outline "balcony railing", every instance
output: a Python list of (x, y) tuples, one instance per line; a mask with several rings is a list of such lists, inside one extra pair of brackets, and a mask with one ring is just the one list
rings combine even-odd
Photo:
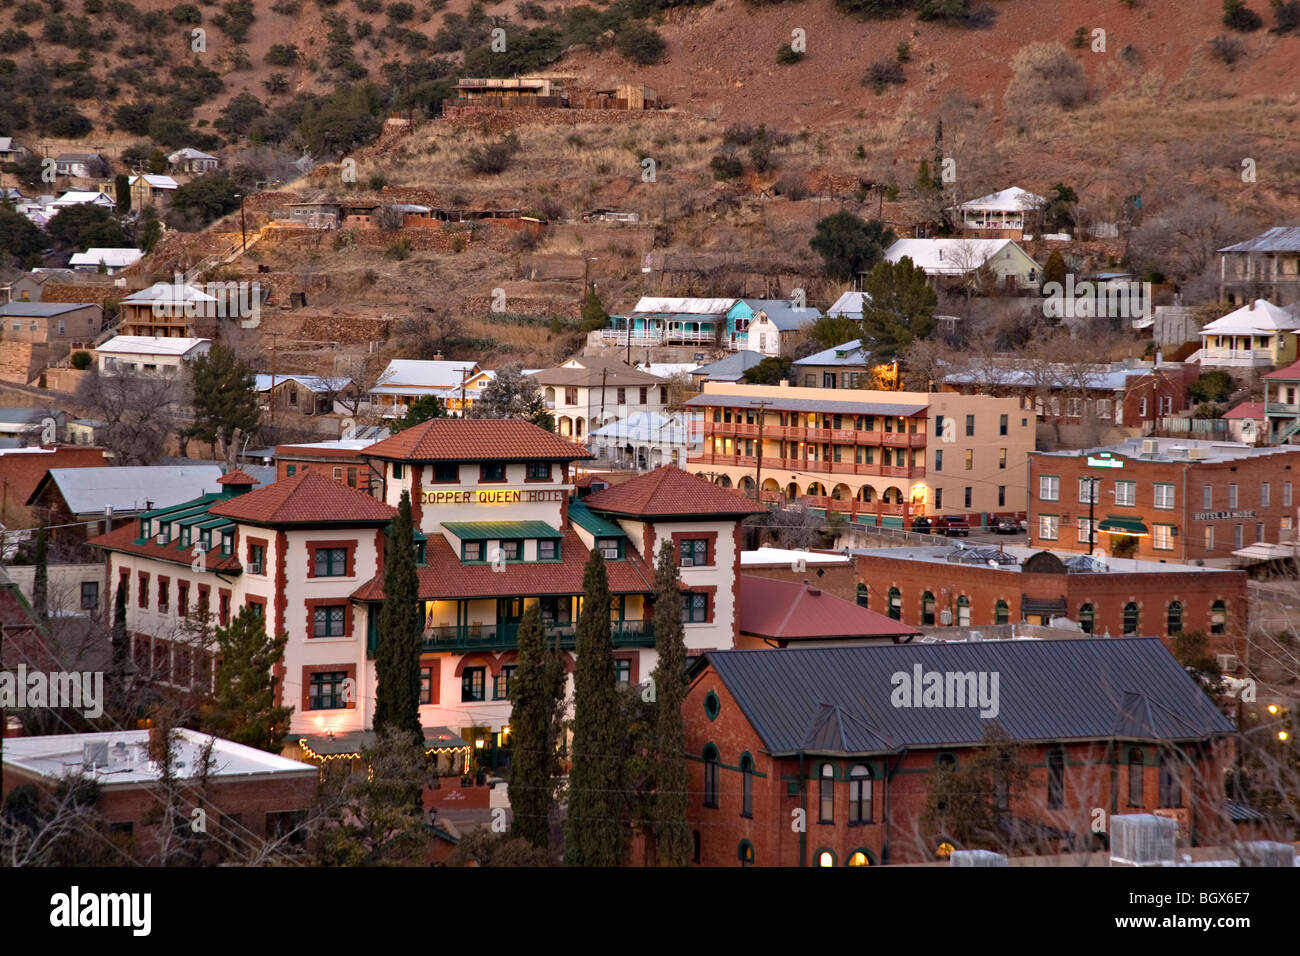
[(1271, 415), (1278, 415), (1295, 416), (1300, 417), (1300, 404), (1292, 404), (1269, 402), (1266, 407), (1266, 414)]
[[(425, 628), (422, 648), (423, 652), (456, 651), (497, 651), (517, 648), (518, 622), (438, 626)], [(655, 642), (652, 620), (626, 620), (610, 622), (614, 647), (651, 647)], [(575, 623), (559, 624), (545, 624), (545, 634), (549, 642), (563, 649), (573, 649), (575, 645)], [(372, 637), (369, 650), (372, 657), (378, 638)]]

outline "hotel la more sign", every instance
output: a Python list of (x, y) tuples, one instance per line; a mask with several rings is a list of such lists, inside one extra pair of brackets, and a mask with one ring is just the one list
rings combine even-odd
[(1093, 456), (1088, 456), (1087, 460), (1087, 464), (1092, 467), (1113, 468), (1124, 468), (1124, 460), (1120, 458), (1115, 458), (1109, 453), (1103, 453)]
[(539, 502), (561, 502), (565, 499), (563, 489), (518, 489), (496, 488), (492, 489), (447, 490), (426, 490), (421, 493), (423, 504), (513, 504)]

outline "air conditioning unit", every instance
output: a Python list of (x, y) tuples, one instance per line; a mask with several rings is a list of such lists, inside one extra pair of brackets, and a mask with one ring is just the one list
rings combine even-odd
[(168, 544), (168, 535), (164, 532), (159, 532), (155, 537), (156, 544), (162, 546)]
[(263, 563), (260, 561), (251, 561), (249, 564), (249, 573), (254, 574), (259, 574), (263, 573)]
[(1234, 654), (1217, 654), (1216, 658), (1218, 666), (1221, 672), (1228, 674), (1234, 673), (1240, 669), (1241, 665), (1240, 659)]
[(1209, 449), (1201, 446), (1188, 448), (1187, 457), (1192, 460), (1203, 460), (1208, 458), (1210, 453)]
[(1153, 439), (1146, 439), (1142, 441), (1142, 454), (1157, 454), (1159, 447), (1159, 442)]
[(619, 556), (619, 548), (602, 548), (601, 553), (602, 557), (606, 559), (617, 559)]
[(84, 743), (83, 748), (83, 759), (82, 766), (85, 771), (108, 766), (109, 762), (109, 741), (93, 741)]

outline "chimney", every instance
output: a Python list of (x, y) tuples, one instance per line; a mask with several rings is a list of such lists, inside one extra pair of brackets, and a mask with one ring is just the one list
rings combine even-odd
[(788, 379), (781, 379), (779, 382), (779, 387), (784, 388), (789, 387), (789, 383)]

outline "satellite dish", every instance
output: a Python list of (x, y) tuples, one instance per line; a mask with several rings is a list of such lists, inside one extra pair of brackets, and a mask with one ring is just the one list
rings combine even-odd
[(996, 559), (990, 558), (987, 563), (990, 567), (995, 569), (999, 567), (999, 563)]

